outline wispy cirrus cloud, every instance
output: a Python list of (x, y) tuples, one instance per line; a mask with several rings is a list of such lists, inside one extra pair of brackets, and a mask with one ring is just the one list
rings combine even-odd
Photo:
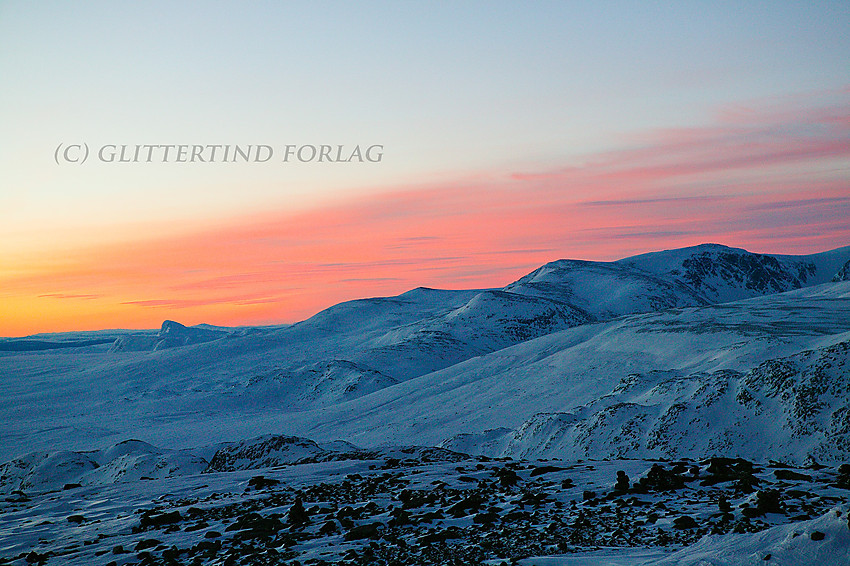
[(614, 199), (591, 201), (586, 201), (579, 203), (585, 206), (632, 206), (655, 205), (682, 204), (697, 204), (704, 205), (708, 204), (715, 205), (723, 201), (727, 201), (732, 197), (724, 196), (716, 196), (711, 195), (707, 196), (671, 197), (648, 198)]
[[(775, 167), (810, 166), (831, 160), (846, 160), (850, 155), (850, 91), (844, 90), (813, 94), (809, 99), (802, 97), (787, 98), (771, 103), (764, 101), (758, 106), (739, 106), (722, 109), (717, 115), (714, 123), (700, 127), (671, 128), (649, 132), (634, 136), (622, 148), (589, 156), (579, 164), (543, 172), (517, 172), (512, 177), (520, 181), (541, 181), (571, 183), (591, 189), (613, 183), (621, 184), (623, 190), (657, 187), (662, 180), (682, 182), (682, 177), (697, 177), (710, 182), (713, 177), (732, 178), (747, 170), (768, 171)], [(819, 102), (819, 106), (807, 106), (812, 100)]]
[(40, 298), (70, 299), (83, 300), (90, 300), (99, 298), (103, 295), (93, 294), (80, 294), (58, 293), (48, 293), (39, 295)]

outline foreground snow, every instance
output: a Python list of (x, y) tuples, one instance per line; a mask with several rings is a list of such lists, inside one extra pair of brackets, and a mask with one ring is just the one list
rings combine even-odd
[[(760, 466), (741, 460), (655, 462), (638, 460), (565, 462), (476, 458), (439, 449), (408, 447), (369, 451), (342, 444), (321, 446), (301, 438), (269, 436), (218, 447), (202, 474), (191, 467), (173, 467), (161, 478), (82, 474), (83, 481), (44, 491), (35, 486), (11, 492), (0, 509), (0, 564), (292, 564), (296, 559), (305, 564), (500, 564), (723, 565), (761, 564), (769, 554), (771, 565), (844, 564), (850, 560), (850, 525), (847, 515), (850, 471), (825, 468), (793, 469), (781, 464)], [(157, 452), (161, 450), (129, 441), (97, 454), (101, 457)]]

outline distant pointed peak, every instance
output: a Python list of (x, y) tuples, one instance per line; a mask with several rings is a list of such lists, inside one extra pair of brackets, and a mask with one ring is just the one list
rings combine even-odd
[(162, 324), (160, 331), (160, 335), (161, 334), (182, 330), (186, 328), (186, 326), (182, 324), (172, 320), (165, 320)]

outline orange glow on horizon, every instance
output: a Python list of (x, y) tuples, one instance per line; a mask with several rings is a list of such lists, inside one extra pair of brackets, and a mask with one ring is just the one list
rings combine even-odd
[(712, 242), (772, 253), (811, 253), (850, 244), (850, 199), (847, 162), (850, 158), (850, 122), (844, 113), (793, 117), (794, 123), (774, 123), (758, 115), (747, 124), (725, 123), (709, 128), (662, 132), (654, 141), (639, 148), (591, 156), (586, 165), (541, 172), (517, 173), (492, 182), (492, 175), (375, 195), (303, 212), (276, 211), (232, 221), (229, 225), (156, 239), (133, 239), (8, 262), (0, 273), (0, 336), (16, 336), (42, 332), (112, 328), (157, 328), (163, 320), (230, 325), (296, 322), (342, 300), (396, 294), (415, 287), (466, 288), (502, 287), (543, 263), (565, 257), (608, 261), (643, 252)]

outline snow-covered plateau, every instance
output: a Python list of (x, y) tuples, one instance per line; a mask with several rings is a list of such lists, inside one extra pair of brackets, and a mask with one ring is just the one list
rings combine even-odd
[(420, 288), (396, 296), (344, 302), (289, 326), (227, 328), (165, 321), (159, 331), (95, 331), (0, 339), (0, 538), (0, 564), (505, 564), (625, 565), (850, 564), (850, 280), (850, 247), (807, 256), (767, 255), (711, 244), (605, 262), (562, 260), (549, 263), (501, 289), (451, 291)]

